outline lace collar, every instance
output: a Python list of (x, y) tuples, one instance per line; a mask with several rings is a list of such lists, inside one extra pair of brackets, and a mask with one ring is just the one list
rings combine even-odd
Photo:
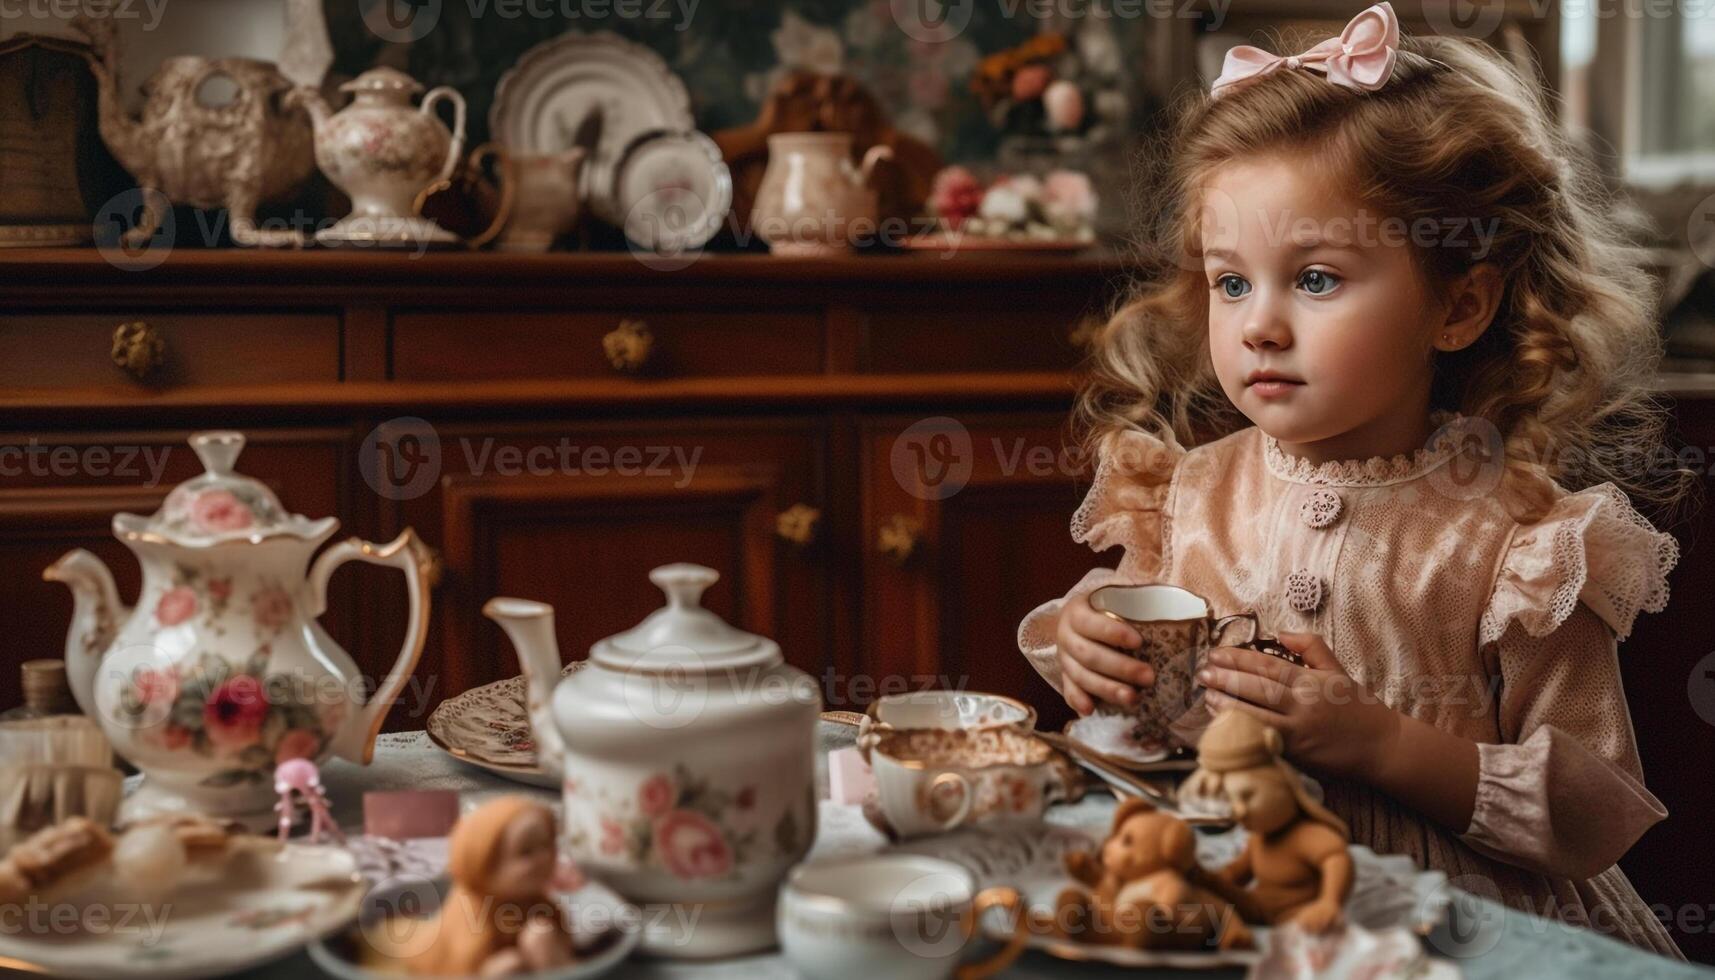
[(1431, 422), (1436, 428), (1426, 445), (1409, 454), (1401, 454), (1390, 457), (1375, 456), (1364, 459), (1333, 460), (1315, 463), (1282, 450), (1274, 437), (1264, 434), (1264, 456), (1269, 471), (1278, 478), (1295, 483), (1337, 486), (1384, 486), (1414, 480), (1436, 469), (1458, 454), (1466, 444), (1465, 435), (1482, 420), (1441, 410), (1431, 415)]

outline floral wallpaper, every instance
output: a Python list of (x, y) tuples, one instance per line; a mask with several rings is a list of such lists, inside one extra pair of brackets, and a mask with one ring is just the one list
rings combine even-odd
[[(1126, 51), (1138, 51), (1145, 18), (1121, 19), (1085, 11), (1082, 0), (1061, 0), (1052, 19), (1033, 16), (1027, 2), (975, 4), (964, 28), (927, 41), (914, 38), (895, 19), (890, 0), (743, 0), (700, 0), (686, 17), (607, 16), (597, 19), (496, 16), (496, 0), (442, 0), (435, 28), (410, 43), (385, 43), (364, 25), (358, 3), (324, 3), (336, 50), (335, 74), (350, 76), (379, 63), (405, 69), (427, 85), (451, 84), (470, 101), (473, 143), (486, 138), (488, 108), (499, 77), (531, 46), (570, 30), (608, 30), (654, 49), (688, 85), (700, 129), (711, 131), (752, 121), (776, 75), (793, 67), (850, 75), (865, 83), (891, 113), (895, 126), (930, 143), (949, 162), (993, 161), (1005, 156), (1007, 131), (1018, 126), (972, 88), (982, 60), (1052, 32), (1064, 36), (1063, 64), (1074, 67), (1086, 92), (1088, 118), (1075, 145), (1062, 138), (1057, 149), (1078, 156), (1097, 151), (1113, 154), (1153, 108), (1140, 97)], [(1074, 159), (1070, 163), (1097, 171), (1096, 163)]]

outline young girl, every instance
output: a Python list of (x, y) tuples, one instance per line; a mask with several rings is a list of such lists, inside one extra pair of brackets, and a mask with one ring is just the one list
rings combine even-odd
[(1252, 608), (1308, 666), (1233, 647), (1213, 650), (1199, 675), (1211, 707), (1254, 711), (1283, 733), (1289, 758), (1322, 778), (1329, 807), (1349, 824), (1356, 842), (1445, 871), (1455, 885), (1678, 957), (1678, 949), (1614, 863), (1666, 811), (1644, 787), (1615, 653), (1639, 612), (1664, 608), (1677, 545), (1634, 510), (1625, 493), (1663, 503), (1683, 492), (1682, 473), (1647, 469), (1663, 425), (1646, 388), (1659, 350), (1647, 282), (1602, 214), (1596, 183), (1573, 159), (1538, 90), (1476, 40), (1400, 36), (1390, 5), (1363, 11), (1342, 34), (1290, 59), (1237, 48), (1210, 96), (1192, 99), (1174, 128), (1164, 171), (1148, 184), (1162, 211), (1150, 236), (1158, 269), (1103, 330), (1078, 416), (1101, 460), (1090, 494), (1072, 519), (1073, 537), (1097, 551), (1124, 547), (1117, 569), (1098, 569), (1022, 622), (1020, 648), (1080, 714), (1102, 702), (1132, 706), (1153, 679), (1149, 667), (1121, 652), (1141, 642), (1135, 631), (1092, 610), (1087, 593), (1109, 582), (1169, 581), (1206, 597), (1218, 615)]

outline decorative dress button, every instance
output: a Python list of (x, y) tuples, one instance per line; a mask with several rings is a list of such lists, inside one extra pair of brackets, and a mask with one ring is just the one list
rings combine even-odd
[(1324, 487), (1315, 490), (1307, 496), (1301, 505), (1301, 518), (1309, 527), (1319, 529), (1328, 527), (1337, 521), (1342, 511), (1343, 501), (1337, 491)]
[(1296, 611), (1307, 614), (1313, 613), (1320, 608), (1324, 598), (1325, 589), (1321, 578), (1309, 570), (1301, 569), (1290, 574), (1287, 581), (1286, 597), (1289, 605)]

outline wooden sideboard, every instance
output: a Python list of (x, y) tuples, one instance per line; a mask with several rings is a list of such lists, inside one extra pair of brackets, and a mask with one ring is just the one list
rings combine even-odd
[[(723, 573), (708, 603), (743, 626), (778, 638), (790, 660), (824, 679), (829, 707), (860, 708), (879, 691), (950, 683), (1054, 701), (1017, 654), (1011, 631), (1028, 608), (1080, 576), (1091, 557), (1066, 534), (1080, 481), (1061, 456), (1081, 321), (1102, 314), (1125, 269), (1102, 259), (874, 257), (788, 263), (759, 256), (707, 256), (682, 270), (656, 270), (629, 256), (180, 251), (146, 272), (113, 268), (94, 250), (0, 253), (0, 448), (0, 533), (0, 613), (9, 637), (0, 660), (0, 705), (18, 701), (17, 660), (60, 654), (71, 601), (39, 572), (67, 547), (90, 547), (111, 563), (128, 598), (137, 587), (136, 565), (108, 529), (113, 511), (152, 511), (172, 485), (200, 469), (183, 438), (198, 427), (238, 427), (250, 437), (240, 468), (269, 482), (293, 511), (341, 517), (345, 532), (383, 541), (413, 526), (440, 555), (435, 624), (416, 681), (390, 717), (392, 728), (418, 728), (443, 696), (517, 672), (511, 649), (478, 609), (492, 595), (526, 595), (556, 606), (564, 656), (581, 658), (594, 640), (632, 625), (661, 601), (646, 572), (669, 561), (699, 561)], [(329, 627), (373, 679), (386, 671), (403, 633), (402, 587), (387, 571), (355, 566), (335, 577)], [(111, 354), (121, 324), (159, 344), (161, 356), (122, 369)]]
[[(443, 696), (517, 672), (510, 647), (478, 610), (487, 597), (511, 593), (553, 603), (565, 657), (582, 657), (592, 641), (633, 624), (660, 602), (645, 574), (666, 561), (697, 561), (722, 571), (708, 604), (743, 627), (779, 638), (789, 660), (822, 678), (829, 707), (860, 708), (879, 691), (948, 684), (1028, 696), (1056, 727), (1068, 714), (1016, 653), (1013, 631), (1024, 612), (1073, 583), (1094, 561), (1066, 532), (1087, 478), (1062, 457), (1082, 321), (1102, 315), (1127, 270), (1110, 259), (871, 257), (790, 263), (759, 256), (708, 256), (680, 270), (654, 270), (630, 256), (178, 251), (147, 272), (117, 269), (92, 250), (0, 251), (0, 707), (18, 702), (17, 661), (61, 654), (71, 599), (39, 573), (68, 547), (91, 547), (111, 564), (128, 599), (139, 582), (135, 562), (109, 532), (114, 511), (152, 512), (170, 487), (200, 470), (184, 439), (197, 428), (238, 427), (250, 438), (240, 468), (269, 482), (293, 511), (341, 518), (345, 532), (384, 541), (411, 525), (440, 553), (434, 628), (416, 678), (389, 719), (391, 728), (418, 728)], [(1624, 862), (1643, 895), (1685, 919), (1677, 933), (1690, 955), (1715, 960), (1704, 874), (1715, 854), (1704, 828), (1715, 809), (1715, 679), (1693, 669), (1714, 647), (1705, 597), (1715, 590), (1714, 511), (1676, 531), (1686, 546), (1668, 613), (1644, 617), (1621, 657), (1649, 783), (1673, 813)], [(385, 672), (402, 638), (403, 588), (389, 571), (351, 565), (336, 576), (327, 624), (372, 679)], [(1673, 376), (1682, 438), (1715, 465), (1715, 387), (1703, 378)], [(115, 330), (137, 322), (131, 333), (159, 340), (160, 358), (137, 357), (138, 378), (112, 359)]]

